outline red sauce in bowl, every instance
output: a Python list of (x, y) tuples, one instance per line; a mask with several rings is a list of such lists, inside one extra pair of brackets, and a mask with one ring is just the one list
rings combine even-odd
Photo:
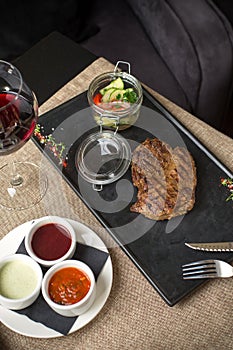
[(77, 268), (73, 267), (66, 267), (55, 272), (49, 282), (48, 290), (51, 300), (58, 304), (65, 305), (70, 305), (78, 302), (83, 299), (88, 292), (90, 288), (91, 283), (89, 277), (81, 270)]
[(38, 228), (33, 235), (31, 243), (32, 249), (34, 253), (38, 258), (49, 261), (58, 259), (65, 255), (68, 251), (71, 245), (72, 239), (71, 241), (71, 236), (67, 229), (63, 226), (59, 224), (55, 223), (49, 223)]

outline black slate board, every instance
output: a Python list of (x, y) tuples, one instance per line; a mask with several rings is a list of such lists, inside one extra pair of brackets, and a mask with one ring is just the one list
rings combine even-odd
[(183, 281), (181, 271), (181, 265), (188, 262), (205, 258), (218, 258), (227, 261), (233, 261), (233, 253), (211, 253), (195, 251), (185, 246), (184, 242), (227, 241), (232, 241), (232, 223), (233, 203), (224, 201), (228, 194), (226, 189), (220, 185), (220, 178), (233, 175), (167, 111), (150, 95), (144, 90), (144, 99), (139, 119), (133, 127), (120, 133), (129, 141), (132, 150), (147, 137), (157, 137), (173, 146), (186, 146), (191, 153), (195, 161), (197, 169), (197, 179), (196, 200), (194, 208), (187, 215), (168, 221), (156, 222), (130, 212), (129, 208), (136, 199), (136, 190), (132, 185), (130, 168), (121, 179), (114, 183), (104, 186), (103, 192), (93, 192), (92, 185), (86, 182), (79, 176), (75, 167), (75, 154), (80, 143), (89, 133), (96, 132), (98, 128), (92, 118), (85, 93), (82, 94), (41, 116), (39, 120), (44, 135), (52, 134), (54, 139), (65, 144), (67, 157), (67, 167), (62, 166), (48, 147), (41, 144), (36, 136), (33, 140), (49, 159), (77, 194), (84, 202), (116, 241), (167, 303), (172, 306), (198, 286), (202, 284), (204, 280), (188, 281)]

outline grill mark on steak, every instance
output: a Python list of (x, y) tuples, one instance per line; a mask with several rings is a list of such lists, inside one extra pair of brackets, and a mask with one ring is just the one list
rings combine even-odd
[(137, 200), (129, 209), (133, 212), (138, 212), (151, 219), (158, 220), (170, 219), (173, 217), (185, 214), (192, 209), (195, 201), (196, 175), (196, 170), (194, 160), (188, 151), (182, 147), (177, 147), (173, 149), (166, 143), (156, 138), (152, 139), (147, 139), (134, 150), (132, 160), (132, 178), (134, 186), (138, 187)]

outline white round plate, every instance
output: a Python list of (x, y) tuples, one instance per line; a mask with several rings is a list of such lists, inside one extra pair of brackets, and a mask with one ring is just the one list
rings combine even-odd
[[(0, 306), (0, 321), (10, 329), (16, 332), (26, 336), (40, 338), (51, 338), (63, 336), (64, 335), (39, 323), (33, 321), (26, 316)], [(94, 303), (88, 311), (82, 315), (79, 316), (68, 333), (70, 334), (78, 330), (90, 322), (101, 310), (107, 300), (111, 290), (112, 285), (113, 273), (111, 258), (110, 255), (107, 259), (105, 264), (98, 277), (97, 281), (96, 298)], [(14, 254), (17, 250), (32, 222), (32, 221), (23, 224), (17, 227), (7, 234), (0, 242), (0, 258), (10, 254)], [(77, 234), (78, 231), (77, 240), (79, 242), (93, 247), (108, 253), (106, 246), (96, 233), (86, 226), (74, 220), (67, 219), (74, 228)]]

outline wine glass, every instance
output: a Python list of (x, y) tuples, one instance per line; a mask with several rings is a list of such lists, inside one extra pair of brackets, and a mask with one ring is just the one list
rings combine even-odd
[(17, 162), (11, 154), (21, 148), (32, 137), (38, 118), (38, 105), (36, 96), (23, 80), (20, 71), (10, 63), (0, 60), (0, 161), (4, 156), (4, 159), (10, 158), (10, 162), (2, 165), (0, 169), (0, 206), (10, 209), (25, 209), (33, 206), (41, 200), (45, 193), (47, 188), (47, 177), (40, 171), (40, 167), (33, 163), (29, 162)]

